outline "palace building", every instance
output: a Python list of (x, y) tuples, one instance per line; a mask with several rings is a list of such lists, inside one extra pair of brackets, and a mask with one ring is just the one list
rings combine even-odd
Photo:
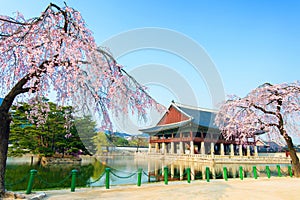
[(217, 126), (213, 123), (217, 112), (216, 110), (195, 107), (172, 102), (168, 109), (159, 121), (156, 126), (140, 129), (143, 133), (147, 133), (150, 137), (149, 142), (149, 148), (148, 153), (173, 154), (177, 154), (181, 155), (185, 154), (196, 155), (194, 154), (211, 155), (227, 155), (232, 156), (236, 155), (243, 156), (248, 156), (252, 155), (257, 156), (257, 150), (254, 138), (249, 138), (247, 145), (242, 145), (237, 138), (232, 138), (229, 140), (225, 140)]

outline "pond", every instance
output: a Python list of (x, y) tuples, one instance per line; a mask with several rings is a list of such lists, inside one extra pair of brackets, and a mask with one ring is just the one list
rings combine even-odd
[[(114, 157), (95, 159), (91, 159), (91, 162), (80, 165), (61, 164), (41, 166), (36, 164), (32, 165), (28, 162), (18, 162), (14, 159), (8, 159), (8, 162), (6, 172), (6, 188), (13, 191), (20, 190), (26, 190), (30, 174), (30, 170), (34, 169), (38, 171), (35, 177), (33, 188), (37, 189), (68, 188), (71, 184), (71, 171), (74, 169), (78, 170), (76, 185), (76, 187), (97, 186), (105, 186), (105, 169), (110, 168), (111, 172), (110, 185), (129, 184), (137, 184), (137, 173), (140, 168), (147, 171), (147, 163), (143, 162), (136, 162), (133, 156), (116, 156)], [(144, 175), (142, 178), (142, 182), (147, 182), (148, 178)]]
[[(232, 164), (220, 165), (222, 164), (212, 165), (206, 163), (190, 162), (168, 161), (156, 159), (150, 159), (136, 158), (133, 156), (115, 156), (113, 157), (94, 159), (92, 162), (80, 165), (68, 165), (64, 164), (43, 166), (26, 164), (17, 164), (12, 162), (8, 162), (6, 173), (6, 188), (13, 191), (22, 190), (26, 190), (31, 169), (36, 169), (37, 171), (33, 186), (33, 190), (60, 188), (70, 188), (71, 182), (71, 171), (74, 169), (78, 170), (76, 183), (76, 187), (81, 187), (96, 186), (101, 187), (105, 186), (105, 169), (110, 167), (110, 185), (131, 184), (137, 184), (138, 170), (142, 168), (142, 183), (158, 181), (162, 181), (165, 173), (165, 167), (167, 167), (168, 178), (170, 181), (175, 180), (187, 180), (187, 170), (189, 167), (192, 180), (199, 179), (205, 179), (206, 170), (209, 169), (209, 178), (222, 179), (224, 167), (228, 170), (228, 178), (236, 178), (240, 177), (240, 168), (242, 168), (244, 177), (246, 178), (253, 177), (253, 165), (240, 165)], [(284, 164), (278, 165), (272, 165), (268, 165), (271, 176), (278, 176), (278, 167), (279, 165), (282, 176), (289, 176), (288, 165)], [(257, 171), (258, 177), (267, 177), (266, 165), (259, 164), (255, 166)]]

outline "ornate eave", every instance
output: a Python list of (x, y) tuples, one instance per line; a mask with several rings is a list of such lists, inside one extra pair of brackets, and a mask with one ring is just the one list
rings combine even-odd
[(138, 130), (141, 131), (145, 133), (147, 133), (151, 135), (154, 135), (159, 132), (173, 129), (179, 128), (187, 125), (191, 123), (192, 119), (188, 119), (190, 120), (181, 121), (181, 122), (174, 123), (163, 125), (159, 125), (143, 129)]
[[(216, 110), (209, 109), (190, 106), (172, 102), (168, 110), (158, 123), (156, 126), (140, 129), (139, 131), (146, 133), (153, 136), (157, 133), (174, 129), (183, 128), (188, 126), (186, 125), (190, 125), (190, 127), (205, 127), (209, 129), (213, 129), (220, 130), (213, 123), (213, 121), (214, 117), (217, 112)], [(182, 114), (185, 118), (184, 120), (177, 122), (162, 124), (162, 122), (167, 121), (169, 121), (165, 119), (170, 116), (167, 115), (171, 108), (175, 109), (178, 113)]]

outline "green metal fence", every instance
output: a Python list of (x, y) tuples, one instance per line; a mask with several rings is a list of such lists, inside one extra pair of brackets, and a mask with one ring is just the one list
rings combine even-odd
[[(205, 167), (204, 171), (200, 173), (194, 173), (195, 170), (192, 171), (191, 168), (185, 168), (178, 176), (178, 172), (173, 174), (173, 170), (169, 170), (169, 166), (166, 166), (158, 172), (156, 174), (157, 177), (163, 177), (159, 180), (164, 181), (165, 185), (168, 185), (168, 181), (177, 180), (186, 180), (189, 184), (193, 180), (201, 179), (207, 181), (205, 182), (210, 182), (211, 179), (224, 179), (224, 181), (228, 181), (231, 178), (239, 178), (240, 180), (244, 180), (244, 178), (252, 178), (257, 179), (261, 177), (271, 178), (273, 176), (280, 177), (287, 176), (292, 177), (293, 175), (292, 167), (288, 166), (283, 168), (278, 165), (271, 167), (267, 165), (262, 171), (261, 165), (259, 170), (257, 166), (252, 166), (251, 170), (243, 168), (242, 166), (238, 166), (238, 170), (229, 172), (228, 168), (224, 166), (222, 170), (212, 172), (209, 167)], [(78, 170), (74, 169), (66, 175), (63, 179), (56, 182), (49, 182), (42, 177), (37, 170), (33, 169), (28, 174), (23, 176), (19, 178), (19, 180), (13, 183), (6, 183), (6, 188), (14, 185), (27, 183), (26, 194), (30, 194), (37, 184), (42, 184), (46, 185), (50, 188), (66, 187), (67, 184), (71, 188), (71, 192), (75, 192), (76, 186), (78, 182), (82, 182), (82, 176)], [(85, 185), (88, 186), (102, 179), (106, 179), (104, 185), (108, 190), (111, 185), (111, 178), (118, 179), (127, 179), (135, 177), (137, 186), (141, 186), (142, 182), (142, 176), (147, 176), (149, 181), (151, 175), (140, 168), (136, 171), (132, 172), (125, 172), (110, 168), (105, 168), (104, 172), (97, 178), (93, 181), (87, 181)]]

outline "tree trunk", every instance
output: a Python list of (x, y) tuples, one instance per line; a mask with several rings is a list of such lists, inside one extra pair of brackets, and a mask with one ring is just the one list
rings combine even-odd
[[(10, 131), (10, 127), (11, 117), (9, 113), (9, 111), (12, 105), (15, 98), (20, 94), (22, 94), (27, 92), (31, 89), (29, 87), (25, 88), (23, 88), (27, 83), (33, 76), (32, 74), (26, 74), (22, 79), (18, 81), (15, 85), (5, 97), (2, 102), (0, 106), (0, 197), (4, 195), (5, 191), (5, 177), (6, 165), (8, 148), (8, 144)], [(41, 66), (41, 70), (43, 70), (44, 62)], [(41, 76), (41, 72), (39, 76)]]
[(9, 137), (10, 129), (10, 125), (11, 119), (10, 114), (4, 111), (1, 111), (0, 114), (0, 197), (2, 197), (4, 195), (5, 191), (5, 177), (6, 165), (8, 146)]
[(9, 113), (9, 109), (10, 109), (14, 100), (17, 95), (28, 92), (30, 88), (23, 88), (23, 87), (28, 81), (30, 77), (30, 74), (22, 78), (10, 91), (5, 97), (2, 102), (0, 106), (0, 197), (4, 195), (5, 191), (5, 178), (6, 164), (8, 148), (9, 135), (10, 131), (10, 127), (11, 117)]
[(296, 150), (295, 150), (293, 145), (292, 138), (290, 136), (286, 135), (284, 138), (287, 144), (289, 152), (290, 152), (290, 156), (292, 160), (292, 167), (294, 174), (295, 177), (300, 177), (300, 165), (299, 158), (298, 158)]

